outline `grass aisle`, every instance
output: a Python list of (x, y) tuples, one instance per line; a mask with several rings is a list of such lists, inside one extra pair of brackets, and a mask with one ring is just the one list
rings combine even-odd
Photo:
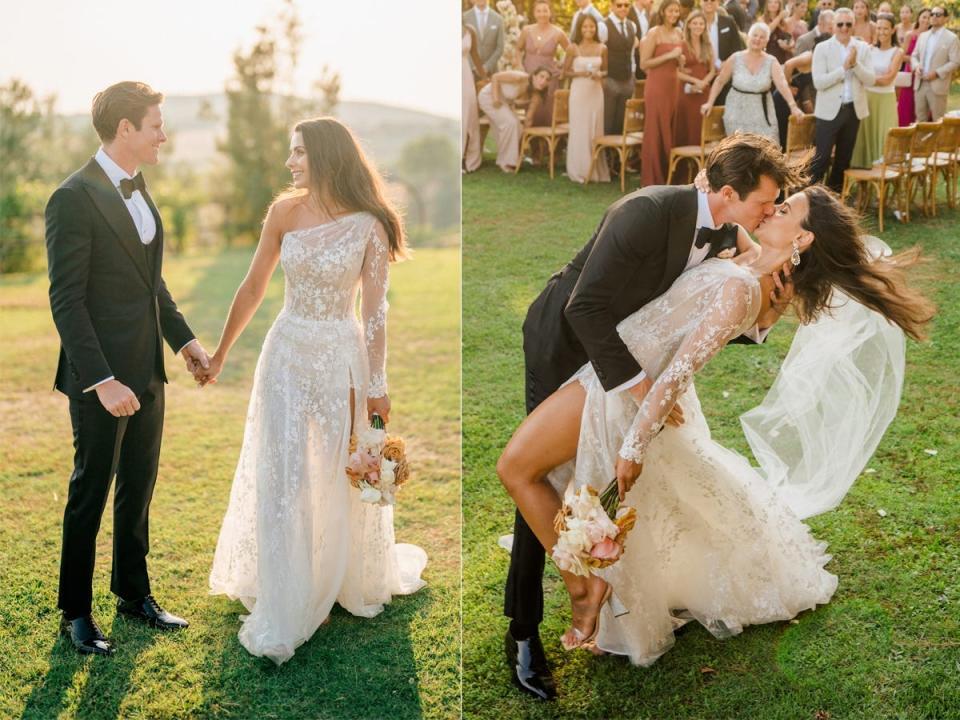
[[(239, 450), (252, 376), (262, 339), (282, 303), (282, 278), (278, 272), (267, 299), (232, 355), (219, 384), (198, 392), (178, 359), (168, 361), (172, 384), (168, 387), (165, 438), (152, 512), (150, 568), (155, 592), (162, 603), (192, 621), (187, 632), (165, 635), (116, 617), (109, 585), (112, 512), (108, 509), (100, 532), (93, 611), (120, 648), (113, 659), (80, 658), (66, 640), (57, 639), (56, 587), (62, 510), (72, 457), (66, 399), (51, 390), (58, 344), (46, 299), (47, 283), (43, 275), (0, 279), (0, 545), (5, 553), (0, 573), (0, 717), (78, 718), (457, 718), (460, 710), (459, 558), (459, 250), (420, 249), (412, 262), (394, 266), (392, 273), (389, 371), (394, 420), (390, 428), (406, 437), (415, 472), (395, 515), (398, 540), (420, 544), (428, 552), (427, 587), (413, 596), (397, 598), (378, 618), (356, 619), (335, 605), (332, 619), (284, 667), (246, 654), (235, 637), (242, 604), (207, 595), (207, 577)], [(213, 349), (233, 294), (249, 263), (250, 251), (230, 251), (217, 256), (168, 260), (164, 273), (171, 291), (207, 349)]]
[[(698, 626), (681, 635), (673, 649), (650, 668), (634, 668), (623, 658), (564, 653), (557, 639), (569, 620), (569, 607), (560, 577), (548, 561), (545, 619), (541, 632), (562, 696), (555, 704), (540, 704), (513, 691), (503, 657), (502, 589), (509, 557), (496, 543), (498, 536), (512, 530), (513, 507), (494, 474), (495, 459), (523, 415), (521, 323), (527, 307), (549, 278), (584, 244), (619, 188), (592, 184), (585, 187), (526, 168), (517, 176), (505, 176), (492, 167), (464, 179), (464, 711), (467, 718), (732, 718), (795, 719), (960, 718), (960, 503), (958, 498), (960, 402), (956, 368), (960, 349), (960, 236), (958, 212), (942, 210), (938, 216), (902, 226), (892, 222), (883, 238), (896, 249), (919, 243), (932, 262), (924, 268), (924, 286), (941, 308), (928, 344), (908, 343), (906, 384), (898, 416), (869, 465), (839, 509), (811, 520), (815, 535), (829, 543), (834, 559), (827, 568), (840, 577), (840, 587), (831, 603), (792, 622), (747, 628), (741, 636), (719, 642)], [(763, 347), (730, 346), (697, 379), (698, 392), (717, 440), (747, 454), (737, 416), (760, 402), (791, 342), (795, 322), (783, 321)]]

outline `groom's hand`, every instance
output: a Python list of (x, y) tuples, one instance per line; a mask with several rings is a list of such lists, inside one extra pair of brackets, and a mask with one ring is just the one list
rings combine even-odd
[(186, 368), (199, 382), (199, 377), (204, 374), (202, 371), (208, 370), (210, 366), (208, 354), (200, 344), (198, 340), (194, 339), (187, 344), (181, 351), (182, 356), (186, 362)]
[(136, 396), (130, 388), (114, 379), (101, 384), (95, 388), (98, 398), (105, 409), (115, 417), (131, 416), (140, 409), (140, 404)]
[(618, 486), (619, 501), (623, 501), (627, 492), (632, 488), (642, 471), (643, 465), (623, 458), (618, 456), (616, 468), (616, 478)]

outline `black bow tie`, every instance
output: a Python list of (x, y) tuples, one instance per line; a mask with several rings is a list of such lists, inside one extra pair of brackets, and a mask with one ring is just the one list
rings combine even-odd
[(695, 244), (697, 248), (702, 248), (708, 243), (719, 251), (736, 246), (737, 242), (738, 229), (736, 225), (731, 223), (726, 223), (718, 228), (714, 229), (706, 227), (700, 227), (696, 234)]
[(119, 187), (124, 199), (130, 199), (134, 190), (140, 190), (142, 194), (145, 190), (145, 182), (141, 173), (139, 171), (133, 179), (121, 179)]

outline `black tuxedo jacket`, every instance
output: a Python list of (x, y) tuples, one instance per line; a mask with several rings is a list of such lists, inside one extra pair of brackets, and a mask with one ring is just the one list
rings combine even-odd
[[(698, 206), (696, 188), (690, 186), (649, 186), (625, 196), (609, 207), (593, 236), (572, 261), (552, 277), (544, 290), (530, 307), (524, 325), (524, 349), (529, 371), (540, 377), (561, 375), (564, 381), (589, 359), (604, 389), (615, 388), (638, 374), (642, 370), (617, 333), (616, 327), (619, 322), (667, 290), (684, 270), (694, 239)], [(710, 257), (724, 248), (711, 248)], [(556, 373), (546, 370), (555, 367), (560, 371)]]
[(730, 17), (717, 12), (718, 34), (718, 40), (719, 48), (715, 48), (717, 55), (722, 62), (738, 51), (744, 49), (744, 44), (740, 34), (738, 24)]
[(150, 245), (144, 246), (124, 201), (94, 158), (63, 182), (50, 198), (45, 211), (50, 301), (53, 318), (62, 342), (54, 387), (69, 396), (79, 398), (84, 389), (112, 375), (138, 395), (145, 391), (155, 370), (166, 381), (161, 340), (165, 339), (176, 352), (195, 337), (172, 299), (161, 276), (163, 233), (160, 216), (150, 196), (143, 193), (156, 222), (157, 233)]

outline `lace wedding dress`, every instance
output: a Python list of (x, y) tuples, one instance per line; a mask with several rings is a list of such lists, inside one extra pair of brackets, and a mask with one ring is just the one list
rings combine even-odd
[[(363, 503), (345, 475), (352, 413), (357, 422), (366, 422), (366, 397), (382, 397), (387, 391), (385, 371), (388, 251), (375, 231), (376, 219), (363, 211), (317, 226), (285, 233), (279, 257), (286, 277), (284, 306), (265, 339), (255, 373), (241, 452), (210, 575), (210, 592), (241, 600), (249, 611), (238, 634), (241, 643), (253, 655), (268, 657), (278, 664), (290, 659), (298, 646), (309, 639), (327, 617), (335, 601), (356, 616), (371, 617), (379, 613), (394, 594), (412, 593), (425, 584), (419, 577), (426, 564), (426, 553), (416, 546), (395, 544), (392, 508)], [(362, 324), (356, 319), (358, 289)]]
[[(623, 503), (637, 510), (637, 523), (626, 540), (626, 550), (619, 563), (602, 572), (629, 612), (616, 618), (608, 605), (602, 610), (598, 646), (610, 652), (626, 655), (636, 664), (649, 665), (673, 645), (676, 612), (681, 609), (719, 638), (739, 633), (745, 625), (783, 620), (830, 600), (838, 579), (823, 568), (830, 558), (774, 487), (740, 455), (713, 442), (693, 385), (694, 374), (731, 339), (755, 325), (761, 299), (758, 277), (729, 260), (711, 259), (684, 273), (667, 292), (618, 324), (619, 335), (654, 382), (640, 409), (627, 392), (605, 393), (589, 363), (570, 380), (581, 382), (587, 393), (576, 460), (554, 470), (549, 477), (560, 492), (586, 483), (600, 490), (613, 478), (618, 454), (643, 464), (643, 472)], [(662, 425), (674, 399), (683, 408), (684, 424), (678, 428)]]

